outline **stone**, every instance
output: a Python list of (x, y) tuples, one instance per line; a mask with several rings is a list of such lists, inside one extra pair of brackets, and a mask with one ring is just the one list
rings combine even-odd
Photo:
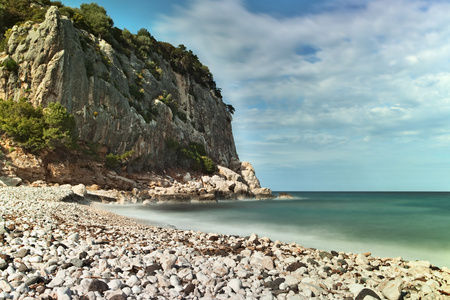
[(278, 199), (294, 199), (294, 195), (293, 197), (292, 195), (287, 193), (282, 192), (278, 194)]
[(237, 182), (241, 182), (243, 181), (242, 176), (228, 168), (219, 165), (217, 167), (219, 171), (219, 174), (224, 176), (226, 179), (227, 180)]
[(39, 263), (43, 262), (43, 260), (42, 256), (36, 255), (37, 256), (32, 256), (29, 260), (30, 263)]
[(171, 285), (175, 287), (179, 287), (180, 285), (180, 281), (178, 277), (179, 276), (173, 275), (172, 275), (169, 280)]
[(52, 288), (57, 287), (59, 287), (63, 285), (65, 281), (64, 277), (60, 277), (56, 276), (58, 277), (53, 278), (51, 282), (49, 284), (48, 282), (48, 287)]
[(177, 260), (177, 256), (173, 254), (166, 254), (162, 256), (160, 260), (162, 268), (165, 270), (168, 270), (172, 268), (175, 264)]
[(361, 265), (359, 266), (365, 267), (370, 265), (370, 263), (368, 259), (364, 254), (360, 253), (361, 254), (358, 254), (355, 260), (356, 264)]
[(14, 289), (13, 288), (8, 282), (4, 280), (0, 280), (0, 289), (1, 291), (9, 293), (10, 292)]
[(228, 270), (227, 266), (223, 263), (219, 261), (215, 261), (213, 265), (213, 269), (212, 271), (219, 276), (221, 276), (221, 277), (227, 274), (228, 274)]
[(72, 234), (67, 238), (67, 239), (72, 242), (78, 242), (80, 238), (79, 234), (80, 233), (76, 232)]
[(249, 243), (253, 243), (258, 240), (258, 235), (256, 233), (252, 233), (249, 238), (248, 241)]
[(104, 281), (96, 279), (95, 279), (89, 284), (88, 291), (98, 292), (102, 295), (105, 291), (109, 290), (109, 286)]
[(189, 295), (193, 293), (195, 289), (195, 285), (191, 283), (190, 283), (188, 284), (187, 284), (183, 291), (185, 295)]
[(57, 289), (57, 299), (71, 299), (71, 294), (72, 296), (71, 290), (67, 287), (61, 287)]
[(261, 261), (261, 263), (264, 268), (264, 269), (269, 270), (273, 270), (274, 268), (274, 264), (272, 258), (268, 256), (265, 256)]
[(86, 186), (83, 184), (79, 184), (77, 185), (72, 187), (73, 192), (77, 195), (82, 197), (86, 197), (87, 193)]
[(253, 189), (250, 191), (254, 194), (255, 198), (255, 199), (262, 200), (267, 199), (271, 199), (275, 196), (272, 195), (272, 191), (268, 188), (255, 188), (257, 189)]
[(79, 268), (83, 267), (84, 264), (83, 261), (78, 258), (72, 258), (70, 261), (71, 264), (76, 267)]
[(189, 172), (187, 172), (183, 177), (183, 182), (185, 183), (189, 183), (187, 182), (191, 181), (192, 178)]
[(327, 258), (331, 260), (333, 257), (334, 256), (330, 253), (325, 251), (321, 251), (319, 254), (319, 255), (322, 259)]
[(355, 298), (355, 300), (359, 300), (366, 299), (370, 297), (373, 299), (381, 300), (380, 296), (378, 296), (378, 294), (372, 290), (367, 288), (363, 288), (357, 295)]
[(308, 268), (307, 267), (307, 265), (301, 262), (295, 262), (291, 264), (286, 268), (286, 271), (293, 272), (302, 267)]
[(7, 186), (20, 186), (18, 185), (22, 184), (22, 179), (18, 177), (12, 176), (8, 176), (10, 177), (0, 177), (0, 187), (2, 186), (6, 187)]
[(244, 180), (252, 191), (255, 189), (261, 188), (261, 187), (260, 183), (255, 174), (255, 171), (252, 165), (248, 162), (242, 162), (241, 165), (241, 174)]
[(227, 285), (229, 287), (236, 293), (237, 293), (241, 290), (242, 286), (242, 284), (241, 280), (237, 278), (234, 278), (230, 280)]
[(140, 279), (135, 275), (133, 275), (126, 281), (126, 285), (129, 285), (127, 286), (132, 287), (139, 284), (140, 283)]
[(108, 286), (110, 290), (117, 291), (115, 290), (121, 289), (121, 288), (123, 285), (122, 281), (118, 279), (115, 279), (108, 282)]
[(127, 295), (121, 290), (117, 290), (112, 293), (108, 294), (109, 295), (105, 298), (108, 300), (125, 300), (127, 299)]
[(16, 257), (19, 258), (23, 258), (28, 255), (29, 251), (27, 248), (22, 248), (17, 252)]
[(403, 281), (401, 277), (398, 277), (394, 279), (396, 280), (392, 280), (387, 283), (382, 290), (382, 294), (389, 300), (397, 300), (400, 298)]
[(0, 270), (5, 270), (8, 266), (8, 264), (4, 259), (0, 258)]
[(150, 265), (145, 268), (145, 271), (147, 275), (154, 275), (156, 270), (162, 270), (162, 266), (159, 264), (155, 263)]
[(285, 278), (285, 282), (287, 286), (294, 286), (298, 285), (299, 281), (297, 278), (291, 275), (287, 275)]

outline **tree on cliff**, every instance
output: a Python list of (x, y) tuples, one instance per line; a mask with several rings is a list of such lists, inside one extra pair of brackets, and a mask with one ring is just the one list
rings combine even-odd
[(59, 103), (51, 103), (47, 108), (35, 107), (24, 98), (16, 102), (12, 100), (5, 101), (0, 99), (0, 133), (3, 133), (10, 137), (21, 146), (32, 151), (36, 151), (47, 148), (52, 149), (61, 146), (71, 148), (75, 146), (76, 139), (75, 134), (76, 129), (74, 117), (66, 112), (68, 111)]
[(106, 10), (102, 7), (95, 3), (91, 3), (89, 4), (81, 4), (80, 8), (81, 14), (84, 18), (85, 21), (89, 26), (93, 33), (99, 35), (103, 38), (107, 37), (109, 34), (111, 29), (114, 24), (113, 20), (108, 16)]

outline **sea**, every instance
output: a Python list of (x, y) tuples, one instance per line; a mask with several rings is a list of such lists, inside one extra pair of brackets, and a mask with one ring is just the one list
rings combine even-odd
[(137, 219), (145, 223), (157, 226), (172, 227), (179, 229), (247, 236), (255, 233), (260, 237), (266, 236), (273, 240), (289, 243), (294, 242), (302, 246), (329, 251), (334, 250), (355, 253), (371, 252), (375, 257), (401, 257), (406, 260), (426, 260), (438, 267), (450, 267), (450, 192), (288, 192), (294, 199), (252, 200), (225, 200), (210, 204), (170, 204), (130, 205), (104, 204), (102, 208), (121, 215)]

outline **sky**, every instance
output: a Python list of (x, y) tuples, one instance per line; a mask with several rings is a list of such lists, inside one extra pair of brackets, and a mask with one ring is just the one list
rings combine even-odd
[[(169, 42), (176, 46), (182, 44), (193, 51), (212, 72), (226, 103), (234, 106), (233, 131), (240, 160), (251, 162), (262, 185), (276, 191), (450, 191), (450, 32), (450, 1), (388, 0), (284, 0), (280, 1), (264, 0), (146, 0), (98, 0), (98, 4), (104, 7), (113, 19), (116, 27), (126, 28), (135, 34), (140, 28), (146, 28), (157, 40)], [(63, 0), (63, 4), (74, 7), (89, 1)]]

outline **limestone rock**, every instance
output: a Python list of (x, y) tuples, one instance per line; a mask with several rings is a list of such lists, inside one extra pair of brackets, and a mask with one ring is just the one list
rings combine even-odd
[(243, 181), (242, 176), (228, 168), (224, 167), (219, 165), (218, 167), (219, 173), (220, 174), (224, 176), (227, 180), (238, 182), (238, 181), (241, 182)]
[(255, 171), (252, 165), (248, 162), (242, 162), (241, 167), (241, 173), (244, 180), (248, 185), (251, 190), (261, 188), (260, 182), (256, 176)]
[(22, 179), (18, 177), (0, 177), (0, 187), (5, 186), (17, 186), (21, 184), (22, 183)]
[(401, 293), (402, 284), (403, 284), (402, 278), (398, 277), (396, 279), (388, 282), (384, 287), (382, 291), (383, 294), (387, 299), (392, 300), (396, 300), (400, 299)]
[(255, 195), (256, 200), (257, 199), (271, 199), (275, 196), (272, 195), (272, 191), (268, 188), (257, 188), (250, 191)]
[(81, 197), (85, 197), (87, 195), (87, 191), (85, 185), (83, 184), (78, 184), (80, 185), (73, 186), (72, 189), (75, 194), (81, 196)]
[[(231, 128), (232, 117), (222, 99), (216, 96), (212, 88), (201, 84), (194, 80), (192, 75), (177, 73), (163, 56), (156, 52), (150, 54), (148, 59), (158, 63), (163, 75), (157, 79), (150, 72), (145, 62), (133, 54), (126, 55), (104, 40), (85, 31), (75, 28), (71, 20), (59, 14), (58, 8), (53, 6), (48, 9), (44, 21), (40, 24), (27, 23), (14, 26), (6, 46), (7, 52), (0, 55), (0, 65), (6, 59), (12, 59), (18, 63), (17, 73), (11, 74), (4, 68), (0, 68), (0, 98), (17, 100), (22, 97), (27, 97), (34, 105), (60, 102), (75, 118), (80, 141), (102, 146), (110, 153), (121, 154), (131, 150), (135, 161), (133, 168), (138, 169), (150, 166), (162, 166), (166, 157), (166, 141), (170, 138), (183, 143), (196, 142), (205, 146), (207, 154), (217, 163), (226, 166), (235, 165), (238, 160)], [(172, 100), (178, 108), (175, 112), (159, 99), (165, 92), (172, 95)], [(34, 180), (45, 180), (46, 169), (34, 174), (40, 174)], [(24, 165), (19, 168), (29, 172), (35, 165)], [(137, 87), (141, 96), (138, 97), (131, 91)]]

